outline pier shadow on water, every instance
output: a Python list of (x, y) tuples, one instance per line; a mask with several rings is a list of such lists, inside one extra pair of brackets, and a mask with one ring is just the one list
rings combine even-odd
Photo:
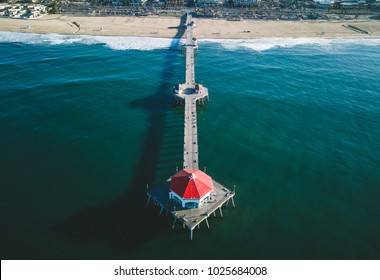
[[(152, 207), (146, 207), (146, 184), (153, 185), (173, 174), (176, 167), (173, 162), (182, 165), (183, 133), (183, 113), (181, 108), (174, 108), (171, 93), (176, 61), (183, 58), (171, 49), (179, 49), (180, 39), (185, 31), (184, 24), (187, 16), (183, 15), (177, 32), (172, 40), (170, 49), (165, 54), (164, 70), (161, 75), (160, 84), (155, 93), (148, 98), (132, 101), (130, 105), (133, 108), (142, 108), (148, 111), (148, 121), (150, 125), (145, 137), (145, 141), (142, 146), (142, 154), (133, 171), (132, 177), (127, 187), (127, 191), (116, 199), (95, 207), (83, 210), (75, 214), (56, 227), (57, 230), (61, 231), (72, 240), (85, 242), (92, 241), (98, 241), (109, 244), (112, 248), (120, 250), (119, 254), (126, 258), (150, 240), (158, 235), (168, 232), (172, 229), (168, 226), (169, 219), (158, 219), (158, 210)], [(85, 258), (94, 259), (101, 259), (105, 256), (89, 256)]]

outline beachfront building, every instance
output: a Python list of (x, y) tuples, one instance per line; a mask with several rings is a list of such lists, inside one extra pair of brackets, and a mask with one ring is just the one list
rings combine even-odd
[(12, 5), (8, 10), (8, 14), (10, 18), (21, 18), (26, 17), (26, 15), (27, 11), (20, 5)]
[(47, 7), (43, 5), (29, 5), (28, 8), (31, 11), (35, 12), (39, 12), (39, 14), (46, 13), (47, 11)]
[(8, 8), (10, 8), (10, 6), (4, 3), (0, 3), (0, 17), (3, 17), (8, 16)]
[(239, 7), (245, 7), (256, 6), (258, 4), (259, 0), (234, 0), (234, 6)]
[(336, 5), (341, 8), (344, 9), (354, 9), (358, 7), (359, 6), (363, 6), (368, 4), (363, 0), (335, 0)]
[(4, 16), (12, 18), (20, 18), (24, 19), (29, 18), (29, 19), (38, 17), (42, 14), (46, 13), (47, 9), (46, 6), (38, 4), (36, 5), (30, 5), (26, 6), (15, 4), (11, 5), (4, 5), (0, 6), (0, 16)]
[(188, 2), (184, 0), (165, 0), (165, 3), (167, 7), (182, 7)]
[(129, 0), (128, 3), (129, 5), (134, 6), (142, 6), (148, 1), (146, 0)]
[(224, 4), (222, 0), (195, 0), (195, 4), (198, 6), (207, 7), (213, 7)]
[(329, 8), (333, 6), (335, 2), (335, 0), (314, 0), (314, 1), (317, 6), (317, 7), (322, 8)]
[(198, 208), (202, 206), (207, 201), (211, 200), (211, 196), (214, 189), (213, 184), (212, 178), (205, 173), (199, 170), (190, 170), (184, 169), (172, 176), (170, 181), (169, 188), (169, 199), (174, 200), (184, 208)]

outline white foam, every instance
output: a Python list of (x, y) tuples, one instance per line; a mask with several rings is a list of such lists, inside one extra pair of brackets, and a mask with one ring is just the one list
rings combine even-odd
[(96, 36), (94, 37), (90, 36), (86, 36), (88, 40), (94, 40), (98, 43), (104, 44), (108, 46), (109, 48), (117, 50), (147, 50), (162, 49), (175, 48), (179, 48), (180, 43), (178, 40), (174, 40), (167, 38), (160, 38), (138, 37), (128, 37), (106, 36)]
[(345, 45), (363, 45), (380, 46), (380, 38), (358, 38), (350, 39), (340, 38), (336, 39), (316, 38), (260, 38), (258, 39), (200, 39), (199, 42), (204, 42), (215, 43), (220, 45), (224, 48), (232, 50), (241, 49), (251, 49), (260, 52), (266, 51), (271, 49), (280, 48), (291, 48), (301, 46), (309, 46), (318, 48), (325, 49), (333, 48), (334, 46)]
[[(110, 36), (69, 35), (53, 34), (15, 33), (17, 32), (0, 32), (0, 42), (11, 42), (33, 44), (63, 45), (76, 43), (89, 45), (96, 44), (104, 45), (111, 49), (118, 50), (143, 50), (166, 49), (173, 48), (178, 49), (184, 43), (183, 39), (179, 41), (168, 38), (134, 37)], [(317, 38), (270, 38), (248, 39), (202, 39), (198, 40), (200, 44), (204, 43), (214, 43), (218, 44), (224, 48), (232, 50), (239, 49), (249, 49), (260, 52), (278, 48), (291, 48), (301, 46), (308, 46), (325, 49), (329, 49), (335, 46), (346, 45), (363, 45), (380, 46), (380, 38), (376, 37), (374, 38), (335, 39)]]
[(0, 42), (6, 42), (21, 43), (43, 45), (45, 44), (50, 45), (64, 45), (76, 43), (89, 45), (98, 44), (106, 45), (109, 48), (117, 50), (151, 50), (158, 49), (179, 48), (182, 43), (181, 41), (164, 38), (136, 37), (106, 36), (73, 35), (49, 34), (20, 33), (10, 32), (0, 32)]

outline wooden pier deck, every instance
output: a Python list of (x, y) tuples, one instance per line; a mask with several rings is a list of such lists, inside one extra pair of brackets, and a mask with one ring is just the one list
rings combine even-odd
[(186, 80), (184, 84), (179, 85), (179, 92), (176, 94), (177, 98), (184, 100), (185, 104), (184, 135), (184, 154), (183, 169), (199, 169), (198, 146), (197, 112), (196, 108), (197, 100), (204, 100), (205, 97), (208, 97), (208, 89), (195, 83), (195, 73), (194, 50), (198, 47), (193, 37), (193, 22), (191, 13), (188, 11), (186, 22), (187, 32), (186, 43), (183, 48), (186, 48)]
[(194, 54), (194, 50), (196, 47), (195, 43), (193, 40), (193, 22), (191, 13), (188, 13), (186, 23), (187, 29), (186, 46), (185, 44), (186, 52), (186, 85), (188, 90), (185, 94), (193, 94), (195, 91), (195, 71)]
[(199, 169), (198, 154), (198, 138), (197, 119), (196, 100), (193, 98), (185, 98), (185, 109), (184, 132), (184, 156), (183, 169), (190, 169), (194, 170)]

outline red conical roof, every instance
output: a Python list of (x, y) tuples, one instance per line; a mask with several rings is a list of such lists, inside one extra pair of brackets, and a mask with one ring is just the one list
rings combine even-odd
[(199, 170), (187, 170), (185, 169), (180, 171), (171, 177), (170, 186), (170, 190), (174, 192), (181, 197), (185, 199), (197, 199), (201, 198), (213, 190), (213, 183), (212, 178), (205, 173)]

